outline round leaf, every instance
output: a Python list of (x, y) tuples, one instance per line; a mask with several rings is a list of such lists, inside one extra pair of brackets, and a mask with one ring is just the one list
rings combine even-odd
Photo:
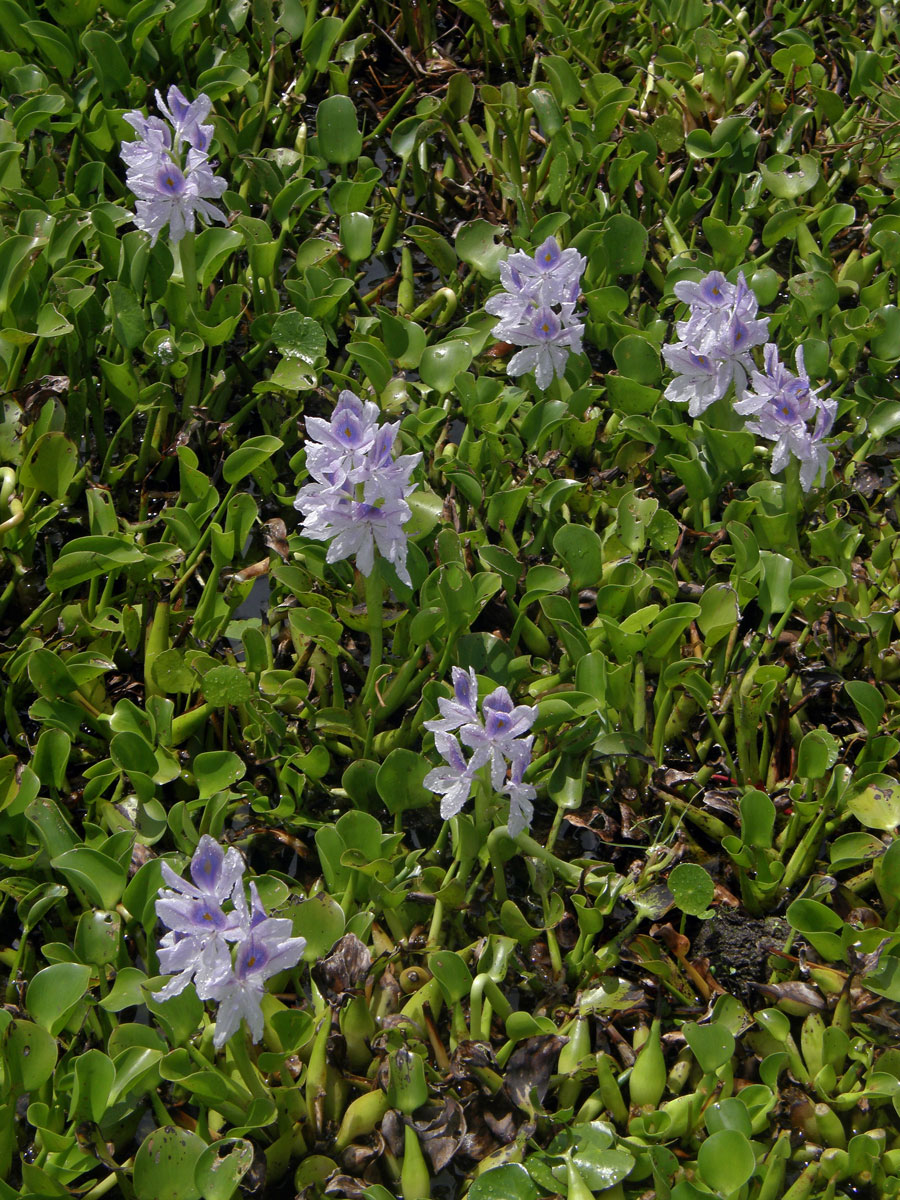
[(402, 748), (396, 748), (390, 752), (378, 771), (376, 778), (376, 787), (382, 800), (392, 814), (434, 803), (436, 795), (423, 787), (422, 782), (431, 769), (431, 765), (412, 751)]
[(660, 356), (657, 347), (645, 338), (633, 333), (620, 338), (613, 349), (613, 356), (620, 373), (624, 376), (645, 385), (652, 385), (658, 382), (661, 375)]
[(319, 151), (327, 161), (339, 164), (346, 164), (356, 160), (362, 151), (362, 136), (359, 130), (355, 106), (349, 96), (335, 95), (323, 100), (317, 108), (316, 123)]
[(525, 1168), (518, 1163), (509, 1163), (491, 1169), (476, 1177), (472, 1183), (467, 1194), (467, 1200), (536, 1200), (538, 1193), (537, 1188)]
[(193, 768), (201, 799), (207, 799), (219, 791), (223, 791), (242, 778), (246, 772), (246, 764), (232, 751), (212, 751), (198, 754), (194, 762)]
[(201, 1193), (195, 1181), (195, 1173), (199, 1161), (207, 1148), (202, 1139), (192, 1132), (169, 1125), (151, 1131), (135, 1155), (133, 1182), (137, 1200), (200, 1200)]
[(205, 699), (217, 709), (244, 703), (250, 699), (254, 690), (252, 685), (245, 672), (238, 667), (227, 664), (223, 664), (209, 670), (203, 677), (202, 688)]
[(292, 911), (295, 933), (305, 938), (307, 943), (303, 961), (312, 962), (326, 956), (331, 949), (344, 932), (345, 920), (344, 914), (339, 903), (326, 893), (320, 892), (295, 907)]
[(252, 1143), (243, 1138), (221, 1140), (206, 1148), (197, 1161), (194, 1174), (195, 1183), (204, 1200), (231, 1200), (243, 1178), (252, 1166), (254, 1154)]
[(608, 259), (610, 269), (614, 275), (637, 274), (642, 268), (646, 257), (649, 241), (647, 230), (636, 220), (625, 214), (616, 214), (610, 218), (603, 233), (602, 244)]
[(52, 1076), (57, 1060), (57, 1046), (55, 1038), (45, 1029), (28, 1021), (16, 1020), (7, 1026), (0, 1044), (13, 1088), (31, 1093), (42, 1086)]
[(499, 278), (499, 264), (507, 256), (507, 249), (501, 244), (497, 244), (495, 239), (499, 231), (498, 227), (479, 217), (461, 226), (456, 237), (455, 248), (460, 259), (476, 269), (480, 274), (490, 279)]
[(235, 484), (254, 471), (282, 447), (283, 443), (279, 438), (269, 435), (261, 435), (249, 439), (227, 457), (223, 467), (223, 478), (228, 485)]
[(450, 339), (437, 345), (428, 347), (423, 352), (419, 366), (419, 372), (423, 382), (436, 390), (443, 396), (452, 390), (457, 375), (466, 370), (472, 362), (472, 350), (468, 343), (458, 339)]
[(553, 538), (553, 546), (562, 559), (572, 586), (576, 590), (590, 586), (597, 586), (600, 580), (603, 566), (603, 552), (601, 539), (592, 529), (582, 525), (567, 524), (562, 526)]
[(860, 823), (867, 827), (887, 831), (895, 831), (900, 825), (900, 784), (889, 775), (878, 775), (870, 778), (868, 786), (849, 800), (847, 806)]
[(701, 916), (706, 913), (713, 899), (715, 890), (713, 881), (707, 871), (698, 865), (690, 863), (681, 863), (672, 870), (668, 879), (668, 886), (680, 911), (693, 916)]
[(750, 1178), (756, 1168), (756, 1159), (750, 1142), (744, 1134), (734, 1129), (723, 1129), (708, 1136), (700, 1146), (697, 1157), (698, 1167), (704, 1182), (722, 1196), (729, 1196), (738, 1191)]
[(733, 1033), (720, 1023), (701, 1025), (689, 1023), (684, 1026), (683, 1032), (691, 1050), (705, 1074), (711, 1074), (726, 1064), (734, 1053), (735, 1041)]

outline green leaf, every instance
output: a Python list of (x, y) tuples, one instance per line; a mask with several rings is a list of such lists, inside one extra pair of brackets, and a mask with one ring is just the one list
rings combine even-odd
[(226, 229), (216, 226), (212, 226), (197, 234), (195, 241), (195, 249), (197, 278), (204, 289), (208, 288), (216, 278), (226, 262), (244, 243), (244, 235), (241, 230), (233, 228)]
[(74, 1008), (86, 993), (91, 975), (91, 967), (78, 963), (58, 963), (36, 972), (29, 984), (26, 996), (26, 1009), (35, 1022), (55, 1037), (65, 1026)]
[(467, 370), (472, 361), (473, 355), (470, 345), (461, 339), (448, 339), (438, 344), (426, 347), (422, 354), (419, 365), (419, 373), (423, 381), (443, 396), (449, 393), (453, 388), (457, 375)]
[(708, 1136), (701, 1144), (697, 1154), (697, 1166), (703, 1181), (721, 1196), (732, 1196), (750, 1179), (756, 1168), (756, 1159), (753, 1148), (748, 1138), (741, 1131), (728, 1129), (719, 1131)]
[(293, 920), (295, 934), (306, 939), (307, 944), (303, 961), (310, 963), (326, 956), (344, 933), (345, 925), (345, 917), (339, 903), (324, 892), (320, 892), (292, 908), (291, 913)]
[(778, 154), (771, 156), (759, 165), (765, 184), (773, 194), (780, 199), (795, 200), (813, 188), (820, 175), (820, 164), (817, 158), (811, 155), (802, 155), (796, 159), (788, 155)]
[(895, 832), (900, 825), (900, 785), (893, 777), (886, 775), (868, 776), (867, 786), (847, 802), (847, 808), (864, 826), (889, 832)]
[(647, 254), (649, 239), (646, 229), (635, 219), (625, 214), (617, 214), (609, 218), (604, 230), (601, 243), (607, 259), (611, 273), (615, 275), (635, 275), (641, 271)]
[(240, 1183), (253, 1164), (254, 1148), (251, 1142), (243, 1138), (223, 1139), (207, 1147), (196, 1162), (194, 1178), (196, 1186), (204, 1200), (232, 1200)]
[(64, 498), (77, 470), (78, 453), (72, 442), (61, 432), (49, 431), (40, 436), (23, 461), (19, 474), (20, 481), (24, 487), (37, 489), (57, 501)]
[(45, 6), (54, 20), (60, 25), (67, 27), (85, 27), (93, 17), (99, 5), (99, 0), (45, 0)]
[(479, 274), (488, 279), (498, 279), (500, 262), (504, 260), (508, 252), (505, 246), (497, 243), (496, 239), (500, 231), (499, 227), (481, 218), (478, 218), (462, 225), (457, 233), (455, 241), (455, 250), (460, 259), (477, 270)]
[(198, 788), (200, 799), (208, 799), (215, 794), (229, 788), (234, 783), (243, 778), (246, 773), (246, 765), (233, 751), (206, 751), (197, 755), (193, 764), (193, 771)]
[(127, 869), (104, 853), (91, 847), (79, 846), (53, 858), (51, 866), (61, 872), (73, 886), (81, 888), (98, 907), (107, 910), (114, 909), (121, 897), (127, 882)]
[[(84, 32), (81, 37), (81, 44), (87, 53), (91, 66), (103, 92), (107, 96), (126, 90), (132, 78), (131, 70), (118, 44), (111, 35), (102, 30), (92, 29)], [(72, 0), (66, 0), (60, 7), (72, 7)]]
[(870, 346), (873, 356), (888, 362), (894, 362), (900, 359), (900, 308), (891, 304), (886, 304), (875, 310), (873, 316), (877, 332), (870, 342)]
[(813, 899), (801, 898), (793, 902), (786, 911), (786, 918), (792, 929), (802, 934), (825, 960), (831, 962), (839, 962), (845, 957), (840, 932), (844, 926), (842, 918), (825, 904)]
[(81, 961), (96, 966), (104, 966), (113, 962), (119, 953), (122, 919), (118, 913), (95, 909), (81, 913), (77, 923), (74, 942), (75, 951)]
[(282, 439), (269, 435), (259, 435), (246, 441), (225, 460), (222, 473), (225, 482), (231, 485), (238, 483), (272, 457), (283, 445)]
[(508, 1163), (483, 1172), (474, 1179), (467, 1193), (467, 1200), (537, 1200), (538, 1190), (525, 1167), (517, 1163)]
[(321, 325), (311, 318), (303, 316), (294, 310), (288, 310), (277, 315), (273, 323), (271, 336), (274, 344), (285, 358), (291, 360), (298, 360), (312, 367), (326, 352), (326, 339)]
[[(316, 128), (319, 153), (329, 162), (343, 165), (355, 161), (362, 151), (362, 136), (359, 130), (356, 110), (351, 98), (343, 95), (335, 95), (323, 100), (318, 106), (316, 116)], [(307, 48), (304, 53), (310, 54)]]
[(20, 286), (27, 276), (39, 251), (46, 243), (46, 239), (16, 234), (0, 243), (0, 317), (7, 312)]
[(885, 699), (875, 686), (862, 680), (851, 680), (844, 683), (844, 689), (853, 702), (863, 722), (870, 737), (874, 737), (878, 730), (884, 717), (886, 709)]
[(200, 1160), (207, 1148), (202, 1139), (192, 1132), (168, 1125), (153, 1130), (145, 1139), (135, 1155), (133, 1181), (136, 1200), (200, 1200), (201, 1192), (195, 1181), (195, 1176)]
[(124, 967), (116, 973), (114, 983), (108, 995), (98, 1002), (99, 1006), (108, 1011), (117, 1013), (127, 1008), (144, 1004), (144, 995), (140, 986), (148, 980), (144, 972), (135, 967)]
[(95, 1047), (78, 1055), (75, 1060), (74, 1071), (75, 1084), (73, 1088), (68, 1120), (86, 1120), (97, 1123), (104, 1117), (110, 1106), (110, 1096), (115, 1083), (116, 1069), (110, 1057)]
[(737, 597), (732, 587), (727, 583), (707, 585), (699, 601), (700, 611), (697, 620), (707, 646), (711, 647), (730, 635), (737, 624), (739, 615)]
[[(813, 271), (792, 276), (788, 282), (789, 290), (800, 302), (807, 317), (811, 318), (829, 311), (838, 304), (839, 296), (837, 287), (830, 275), (823, 271)], [(812, 364), (808, 369), (812, 372)]]
[(418, 754), (403, 748), (394, 748), (381, 765), (376, 776), (376, 787), (381, 798), (390, 813), (394, 815), (406, 810), (424, 807), (435, 802), (435, 794), (422, 786), (422, 781), (432, 766)]
[(0, 1040), (3, 1053), (2, 1057), (12, 1086), (18, 1091), (33, 1092), (42, 1087), (53, 1074), (57, 1061), (57, 1041), (45, 1028), (26, 1020), (14, 1020), (7, 1025)]
[(133, 350), (142, 344), (147, 332), (147, 323), (140, 303), (132, 290), (117, 282), (110, 282), (107, 286), (110, 298), (108, 308), (112, 321), (113, 332), (117, 341), (129, 351)]
[(613, 349), (613, 356), (619, 371), (622, 375), (644, 385), (653, 385), (659, 382), (661, 375), (660, 353), (656, 346), (646, 338), (635, 334), (630, 334), (620, 338)]
[(821, 779), (833, 767), (839, 756), (840, 748), (834, 737), (824, 729), (815, 729), (807, 732), (802, 739), (799, 747), (796, 770), (797, 776), (802, 779)]
[(230, 705), (243, 704), (251, 698), (254, 692), (253, 685), (245, 672), (236, 666), (224, 664), (208, 670), (202, 680), (202, 691), (206, 700), (216, 708), (224, 708)]
[(559, 529), (553, 539), (553, 546), (562, 560), (573, 589), (578, 590), (599, 584), (603, 568), (603, 547), (600, 537), (589, 527), (582, 525), (566, 524)]
[(48, 576), (48, 589), (53, 592), (60, 592), (98, 576), (105, 575), (111, 571), (135, 566), (144, 562), (145, 554), (134, 544), (128, 542), (122, 537), (98, 535), (72, 539), (61, 551)]
[(735, 1039), (733, 1033), (721, 1023), (712, 1023), (705, 1026), (690, 1022), (684, 1025), (683, 1031), (688, 1044), (702, 1070), (706, 1074), (714, 1073), (730, 1061), (735, 1049)]
[(708, 872), (698, 865), (690, 863), (680, 863), (671, 871), (667, 882), (676, 904), (680, 910), (688, 915), (700, 917), (710, 915), (708, 911), (715, 894), (715, 886)]
[(34, 40), (46, 61), (56, 68), (60, 75), (67, 80), (74, 74), (76, 63), (75, 51), (71, 39), (63, 31), (48, 22), (33, 20), (23, 22), (23, 27)]
[(370, 257), (372, 250), (372, 245), (374, 221), (370, 214), (362, 212), (350, 212), (341, 216), (339, 223), (339, 234), (342, 246), (351, 263), (358, 263)]
[(155, 754), (151, 746), (140, 734), (129, 731), (115, 734), (110, 741), (110, 756), (117, 767), (127, 772), (137, 772), (151, 776), (155, 774), (158, 766)]
[(389, 1056), (389, 1078), (387, 1094), (390, 1105), (406, 1115), (412, 1114), (428, 1100), (428, 1092), (423, 1057), (402, 1046)]
[(815, 60), (815, 49), (807, 43), (798, 43), (782, 47), (774, 52), (771, 59), (772, 66), (786, 76), (792, 75), (796, 69), (810, 66)]
[(428, 966), (432, 974), (438, 981), (439, 986), (448, 1004), (456, 1004), (468, 996), (473, 985), (473, 978), (464, 960), (453, 951), (440, 951), (429, 955)]

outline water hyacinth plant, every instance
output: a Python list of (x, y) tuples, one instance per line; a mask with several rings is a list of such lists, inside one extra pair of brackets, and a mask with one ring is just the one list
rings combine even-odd
[(376, 550), (394, 566), (401, 581), (411, 583), (406, 566), (407, 540), (403, 527), (412, 515), (407, 499), (417, 485), (409, 479), (422, 453), (393, 457), (399, 422), (379, 425), (379, 408), (370, 401), (364, 402), (347, 389), (341, 392), (330, 422), (310, 416), (306, 423), (308, 438), (306, 464), (313, 481), (300, 489), (294, 505), (304, 516), (302, 532), (311, 539), (330, 542), (325, 560), (332, 563), (355, 555), (356, 566), (365, 577), (372, 574)]
[(831, 430), (837, 410), (837, 402), (819, 398), (818, 389), (812, 388), (805, 369), (802, 347), (798, 347), (796, 354), (797, 375), (793, 374), (781, 363), (776, 345), (769, 343), (764, 348), (764, 372), (752, 370), (752, 387), (733, 405), (737, 413), (756, 418), (747, 422), (747, 429), (774, 443), (772, 457), (772, 471), (778, 473), (785, 469), (792, 455), (799, 463), (801, 487), (808, 492), (824, 473), (828, 460), (828, 446), (823, 440)]
[(227, 186), (227, 180), (214, 175), (209, 160), (209, 149), (213, 133), (213, 125), (204, 123), (212, 108), (210, 99), (202, 94), (190, 103), (177, 86), (171, 85), (164, 103), (160, 91), (155, 92), (159, 110), (167, 118), (147, 117), (137, 110), (125, 113), (124, 118), (136, 131), (138, 139), (121, 145), (121, 156), (127, 167), (126, 184), (136, 197), (135, 225), (150, 236), (152, 245), (167, 226), (171, 243), (177, 243), (195, 227), (195, 217), (199, 216), (206, 222), (226, 222), (225, 214), (212, 201), (220, 199)]
[(161, 889), (155, 907), (158, 918), (169, 928), (158, 946), (160, 968), (175, 977), (153, 996), (158, 1002), (174, 998), (192, 983), (199, 999), (218, 1004), (213, 1042), (218, 1049), (238, 1031), (243, 1017), (255, 1043), (263, 1036), (262, 999), (267, 979), (298, 964), (303, 955), (307, 941), (293, 935), (291, 920), (267, 916), (254, 882), (250, 882), (250, 905), (246, 899), (243, 882), (244, 864), (234, 847), (225, 852), (213, 838), (203, 834), (189, 865), (193, 883), (178, 877), (166, 863), (161, 864), (166, 887)]
[(0, 1200), (554, 1199), (900, 1200), (896, 1007), (900, 1000), (900, 548), (896, 513), (900, 418), (900, 24), (890, 3), (492, 3), (0, 0), (0, 988)]
[(584, 325), (575, 315), (586, 259), (572, 248), (561, 250), (555, 238), (550, 235), (535, 251), (532, 257), (518, 250), (499, 266), (504, 291), (488, 300), (485, 306), (487, 312), (501, 319), (493, 328), (494, 338), (523, 347), (508, 361), (507, 372), (514, 377), (533, 371), (538, 389), (545, 390), (555, 378), (562, 378), (570, 354), (581, 354)]
[(768, 331), (768, 318), (757, 319), (758, 302), (741, 271), (736, 284), (730, 284), (721, 272), (713, 271), (697, 283), (684, 281), (674, 284), (675, 295), (690, 306), (689, 318), (676, 324), (679, 341), (662, 349), (665, 362), (677, 375), (664, 391), (666, 398), (676, 403), (687, 403), (690, 417), (696, 417), (724, 396), (733, 383), (736, 395), (740, 398), (746, 387), (748, 375), (754, 368), (752, 348), (765, 343)]
[[(821, 399), (806, 374), (802, 346), (796, 351), (797, 376), (788, 371), (781, 362), (776, 344), (767, 341), (769, 318), (757, 318), (758, 304), (741, 271), (735, 284), (729, 283), (722, 273), (714, 270), (697, 282), (684, 281), (674, 284), (675, 295), (690, 306), (689, 318), (676, 324), (679, 342), (662, 347), (666, 363), (677, 375), (666, 388), (665, 397), (676, 403), (687, 403), (690, 417), (698, 417), (734, 387), (733, 409), (737, 414), (757, 418), (746, 423), (747, 430), (773, 442), (772, 471), (777, 474), (784, 470), (793, 456), (800, 465), (799, 477), (802, 489), (809, 492), (828, 464), (828, 447), (824, 440), (832, 429), (838, 403)], [(758, 369), (752, 355), (753, 348), (763, 344), (764, 371)]]
[[(482, 700), (482, 717), (477, 712), (478, 684), (474, 670), (454, 667), (452, 671), (453, 699), (438, 698), (441, 717), (424, 722), (424, 727), (434, 733), (436, 747), (447, 763), (424, 776), (423, 785), (442, 796), (440, 812), (445, 821), (459, 813), (468, 800), (481, 768), (488, 767), (491, 786), (494, 792), (509, 797), (508, 831), (512, 838), (530, 828), (536, 789), (522, 780), (531, 759), (534, 736), (528, 733), (537, 715), (536, 706), (514, 705), (506, 688), (500, 685)], [(459, 741), (473, 752), (467, 761)]]

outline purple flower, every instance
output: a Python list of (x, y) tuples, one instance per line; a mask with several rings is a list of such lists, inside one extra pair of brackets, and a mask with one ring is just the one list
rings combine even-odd
[[(186, 232), (193, 231), (197, 215), (205, 221), (225, 221), (225, 214), (211, 202), (220, 198), (227, 186), (226, 181), (213, 176), (207, 153), (212, 135), (212, 126), (201, 123), (211, 109), (211, 101), (203, 94), (190, 104), (174, 85), (167, 93), (167, 103), (156, 93), (158, 105), (171, 124), (171, 128), (158, 117), (148, 118), (136, 110), (125, 114), (125, 119), (137, 132), (138, 140), (121, 146), (121, 155), (127, 167), (126, 182), (136, 197), (135, 225), (150, 235), (152, 245), (168, 224), (170, 241), (178, 243)], [(185, 156), (182, 151), (183, 142), (189, 147)]]
[(204, 834), (189, 865), (193, 884), (179, 877), (166, 862), (162, 862), (162, 876), (168, 887), (160, 889), (155, 905), (157, 915), (171, 931), (161, 940), (159, 955), (162, 973), (176, 975), (154, 998), (164, 1000), (180, 993), (193, 980), (200, 996), (208, 983), (230, 964), (229, 942), (241, 938), (241, 922), (237, 911), (226, 913), (221, 905), (240, 893), (244, 865), (237, 851), (232, 847), (226, 853), (213, 838)]
[[(516, 276), (522, 280), (523, 287), (537, 291), (536, 300), (543, 304), (559, 303), (573, 283), (579, 284), (586, 265), (586, 259), (572, 248), (562, 251), (554, 237), (550, 236), (535, 251), (533, 257), (521, 252), (514, 252), (508, 259), (506, 265), (510, 274), (510, 280), (514, 282)], [(501, 268), (501, 279), (505, 286), (504, 273)]]
[[(348, 389), (339, 394), (338, 401), (330, 421), (315, 417), (306, 418), (306, 428), (309, 441), (307, 445), (307, 469), (314, 478), (329, 484), (340, 484), (365, 469), (368, 454), (374, 447), (379, 430), (378, 422), (380, 411), (375, 403), (362, 401)], [(388, 455), (399, 425), (382, 426), (389, 441)]]
[(393, 456), (399, 423), (378, 425), (379, 409), (374, 403), (362, 401), (348, 390), (341, 392), (331, 421), (308, 417), (307, 469), (314, 480), (299, 490), (294, 506), (304, 515), (302, 533), (315, 540), (331, 541), (325, 561), (335, 562), (355, 555), (357, 568), (366, 576), (372, 572), (376, 550), (396, 567), (399, 578), (409, 585), (411, 581), (406, 567), (407, 539), (403, 527), (412, 514), (406, 499), (417, 487), (409, 479), (422, 454)]
[(675, 284), (673, 289), (676, 297), (692, 307), (713, 312), (731, 308), (736, 290), (734, 285), (730, 284), (720, 271), (711, 271), (700, 282), (682, 281)]
[[(521, 758), (512, 764), (509, 780), (505, 783), (502, 790), (510, 798), (510, 812), (508, 822), (508, 832), (512, 838), (529, 828), (533, 817), (533, 802), (536, 797), (536, 790), (532, 785), (521, 782), (527, 763)], [(533, 739), (528, 737), (530, 758), (530, 744)]]
[(714, 402), (724, 396), (732, 380), (733, 369), (727, 361), (713, 359), (710, 355), (694, 351), (686, 342), (662, 347), (662, 353), (667, 365), (678, 373), (665, 390), (665, 398), (675, 403), (688, 403), (690, 417), (697, 417)]
[(226, 853), (214, 838), (205, 834), (200, 839), (190, 864), (190, 869), (193, 885), (182, 879), (164, 861), (161, 865), (163, 877), (171, 889), (198, 899), (211, 898), (221, 903), (231, 896), (244, 874), (244, 864), (238, 851), (232, 847)]
[(199, 999), (207, 999), (210, 984), (231, 969), (231, 953), (227, 942), (223, 937), (197, 934), (187, 935), (171, 930), (161, 939), (158, 955), (161, 973), (174, 976), (161, 990), (152, 994), (155, 1000), (162, 1002), (177, 996), (193, 981)]
[(461, 668), (453, 666), (451, 673), (455, 697), (450, 701), (442, 697), (437, 700), (442, 717), (425, 723), (426, 728), (436, 733), (446, 733), (457, 729), (466, 724), (479, 724), (477, 709), (478, 690), (477, 679), (474, 669), (470, 667), (467, 672)]
[(174, 144), (177, 151), (182, 140), (187, 141), (190, 146), (203, 152), (208, 150), (212, 138), (213, 126), (201, 124), (211, 111), (212, 101), (204, 94), (200, 94), (195, 101), (189, 102), (177, 86), (173, 85), (168, 89), (165, 104), (159, 91), (155, 91), (158, 108), (172, 125), (174, 133)]
[(800, 463), (800, 482), (804, 491), (809, 491), (827, 467), (828, 447), (824, 440), (831, 431), (837, 410), (837, 402), (822, 400), (811, 386), (805, 367), (802, 346), (796, 352), (797, 376), (790, 372), (780, 360), (776, 345), (768, 343), (764, 352), (765, 372), (752, 371), (752, 388), (735, 406), (736, 412), (757, 418), (747, 422), (747, 429), (773, 442), (772, 471), (778, 473), (783, 470), (793, 455)]
[(499, 325), (495, 330), (495, 336), (500, 336), (516, 345), (525, 347), (512, 357), (507, 367), (507, 373), (514, 377), (532, 371), (539, 389), (546, 390), (554, 377), (562, 378), (570, 352), (581, 353), (584, 324), (573, 320), (565, 325), (559, 315), (548, 307), (542, 307), (524, 317), (516, 326)]
[[(258, 1042), (263, 1036), (264, 1022), (261, 1004), (266, 980), (282, 971), (297, 966), (307, 946), (304, 938), (283, 937), (271, 930), (266, 930), (267, 919), (256, 926), (237, 950), (233, 969), (220, 976), (211, 984), (207, 998), (217, 1001), (219, 1005), (213, 1042), (216, 1048), (220, 1048), (238, 1029), (242, 1018), (246, 1020), (253, 1041)], [(289, 921), (277, 921), (273, 924), (291, 926)]]
[(441, 817), (446, 820), (458, 814), (470, 796), (475, 771), (467, 762), (456, 737), (449, 733), (437, 731), (435, 735), (435, 745), (445, 761), (445, 765), (434, 769), (426, 775), (423, 781), (424, 787), (442, 796), (440, 808)]
[(523, 739), (535, 720), (537, 709), (528, 705), (514, 706), (506, 688), (501, 686), (484, 699), (482, 706), (484, 724), (464, 725), (459, 733), (463, 743), (474, 751), (473, 762), (480, 766), (489, 762), (491, 767), (491, 782), (495, 791), (500, 791), (506, 775), (507, 763), (530, 762), (532, 738)]
[(768, 318), (757, 319), (758, 302), (741, 272), (737, 284), (730, 284), (720, 272), (712, 271), (698, 282), (681, 281), (675, 284), (675, 295), (691, 305), (688, 319), (675, 324), (679, 342), (663, 347), (663, 357), (676, 376), (665, 390), (665, 397), (675, 403), (688, 403), (691, 417), (696, 417), (717, 400), (723, 397), (733, 382), (739, 398), (747, 387), (747, 376), (754, 368), (751, 349), (764, 343), (768, 335)]
[(357, 501), (344, 491), (319, 489), (317, 485), (307, 485), (298, 495), (294, 505), (304, 514), (303, 534), (311, 539), (331, 542), (326, 555), (326, 562), (333, 563), (355, 555), (357, 567), (364, 576), (372, 573), (376, 548), (383, 557), (393, 564), (400, 579), (409, 586), (411, 582), (406, 564), (407, 539), (403, 526), (411, 516), (410, 506), (403, 499), (390, 499), (379, 505)]
[[(243, 864), (235, 849), (225, 852), (209, 835), (203, 835), (190, 865), (193, 884), (180, 878), (164, 862), (162, 874), (171, 887), (161, 890), (155, 905), (158, 917), (170, 928), (160, 941), (158, 955), (162, 972), (174, 976), (153, 998), (162, 1002), (178, 995), (192, 982), (200, 999), (220, 1002), (214, 1043), (218, 1048), (238, 1029), (242, 1015), (246, 1019), (255, 1042), (262, 1036), (263, 1022), (261, 1003), (265, 980), (280, 971), (295, 966), (305, 952), (306, 940), (294, 937), (291, 921), (267, 916), (255, 885), (251, 882), (249, 907), (242, 887)], [(227, 914), (221, 905), (230, 898), (233, 908)], [(233, 963), (231, 943), (237, 944)]]
[[(467, 672), (454, 666), (452, 673), (455, 698), (438, 700), (441, 717), (424, 722), (424, 727), (435, 733), (435, 744), (446, 763), (427, 774), (423, 782), (425, 787), (442, 795), (441, 814), (445, 819), (458, 813), (469, 797), (474, 776), (479, 769), (490, 764), (490, 783), (495, 792), (511, 796), (509, 826), (511, 834), (522, 831), (524, 815), (530, 820), (532, 799), (536, 793), (531, 786), (522, 784), (522, 776), (531, 759), (533, 736), (526, 736), (537, 715), (536, 707), (524, 705), (515, 706), (506, 687), (499, 686), (485, 698), (481, 707), (483, 720), (476, 713), (477, 679), (472, 668)], [(467, 762), (460, 741), (474, 752)], [(511, 769), (512, 791), (507, 783), (507, 769)], [(450, 730), (459, 730), (459, 740), (452, 734)]]
[(573, 249), (561, 250), (555, 238), (549, 237), (536, 250), (533, 257), (521, 252), (514, 252), (499, 268), (504, 291), (486, 301), (485, 311), (500, 318), (492, 331), (495, 338), (523, 347), (509, 362), (507, 372), (514, 377), (530, 371), (534, 373), (537, 386), (544, 391), (555, 377), (562, 377), (570, 353), (581, 353), (584, 325), (573, 316), (580, 289), (580, 280), (586, 264), (586, 259)]

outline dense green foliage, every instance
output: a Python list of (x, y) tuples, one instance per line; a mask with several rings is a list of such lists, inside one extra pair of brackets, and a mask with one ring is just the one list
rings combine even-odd
[[(900, 428), (900, 22), (893, 4), (781, 0), (739, 8), (706, 0), (108, 0), (0, 0), (0, 824), (0, 1196), (228, 1200), (234, 1195), (606, 1200), (765, 1200), (900, 1196), (900, 1050), (900, 928), (897, 435)], [(809, 375), (839, 407), (824, 484), (804, 494), (793, 465), (773, 476), (770, 455), (722, 399), (695, 421), (668, 399), (662, 351), (684, 311), (672, 288), (712, 269), (747, 275), (786, 363), (802, 345)], [(215, 1011), (192, 992), (157, 1002), (161, 856), (181, 872), (205, 832), (242, 852), (266, 905), (308, 940), (304, 964), (274, 980), (260, 1045), (241, 1032), (215, 1051)], [(293, 501), (306, 476), (304, 418), (329, 415), (342, 387), (377, 401), (406, 453), (422, 452), (409, 532), (410, 587), (381, 559), (369, 581), (299, 532)], [(428, 730), (456, 665), (538, 709), (530, 781), (538, 790), (533, 830), (513, 840), (489, 799), (445, 823), (422, 779), (440, 762)], [(213, 100), (214, 153), (229, 219), (171, 245), (138, 231), (118, 147), (134, 133), (122, 117), (171, 84)], [(511, 382), (485, 306), (510, 247), (531, 251), (550, 234), (584, 254), (585, 350), (544, 393), (526, 376)]]

